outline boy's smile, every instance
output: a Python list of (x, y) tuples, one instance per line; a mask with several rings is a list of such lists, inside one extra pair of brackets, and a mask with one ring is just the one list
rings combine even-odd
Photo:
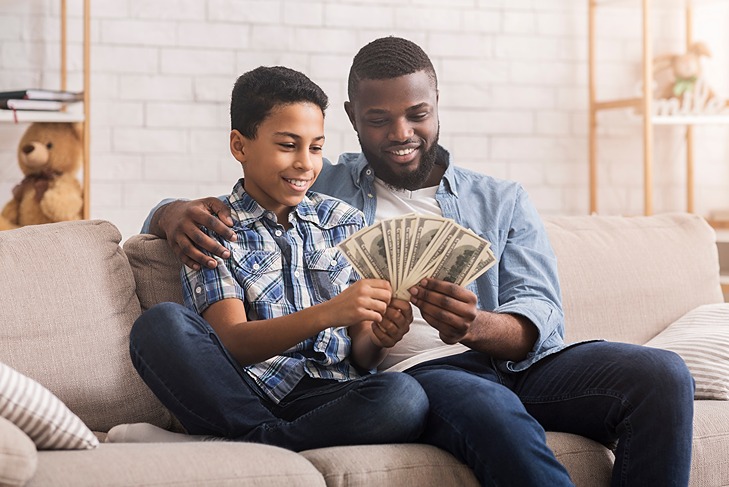
[(249, 139), (236, 130), (231, 131), (231, 152), (242, 164), (244, 172), (244, 187), (247, 193), (263, 207), (277, 215), (278, 223), (288, 227), (288, 215), (291, 209), (300, 203), (320, 172), (322, 165), (322, 149), (324, 141), (324, 116), (322, 111), (316, 104), (305, 102), (298, 102), (275, 107), (257, 128), (255, 138)]

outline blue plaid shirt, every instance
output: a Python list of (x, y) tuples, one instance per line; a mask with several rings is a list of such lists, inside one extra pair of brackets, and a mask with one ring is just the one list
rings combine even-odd
[[(344, 202), (311, 191), (289, 215), (291, 227), (288, 231), (278, 224), (275, 215), (262, 207), (244, 191), (242, 178), (234, 187), (231, 195), (225, 200), (231, 209), (237, 241), (230, 242), (208, 231), (209, 235), (230, 251), (231, 257), (225, 260), (215, 257), (219, 265), (214, 269), (194, 270), (185, 266), (181, 272), (185, 305), (200, 314), (212, 304), (224, 299), (232, 298), (244, 301), (248, 321), (265, 320), (293, 313), (330, 299), (340, 293), (356, 275), (336, 245), (364, 226), (364, 214)], [(282, 354), (244, 368), (266, 395), (278, 404), (306, 374), (312, 377), (343, 381), (361, 376), (348, 360), (351, 349), (351, 341), (344, 326), (327, 329), (293, 347)]]

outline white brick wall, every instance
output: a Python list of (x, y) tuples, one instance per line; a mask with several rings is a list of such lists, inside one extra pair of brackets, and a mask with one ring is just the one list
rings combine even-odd
[[(150, 207), (165, 196), (196, 197), (227, 192), (242, 172), (227, 150), (229, 92), (238, 74), (260, 65), (284, 64), (305, 72), (325, 89), (332, 103), (326, 119), (326, 153), (333, 159), (342, 151), (357, 151), (357, 140), (342, 109), (350, 60), (361, 46), (378, 36), (392, 34), (407, 37), (422, 45), (434, 61), (440, 80), (441, 139), (463, 167), (522, 182), (543, 214), (581, 214), (587, 212), (587, 0), (104, 0), (92, 0), (92, 108), (91, 217), (112, 220), (126, 237), (137, 232)], [(0, 91), (33, 86), (58, 87), (59, 2), (54, 0), (3, 0), (0, 4)], [(635, 115), (622, 111), (600, 114), (600, 212), (632, 214), (643, 212), (641, 123)], [(636, 96), (640, 86), (640, 2), (633, 6), (604, 8), (598, 20), (599, 96)], [(696, 208), (700, 212), (729, 207), (729, 127), (696, 128)], [(656, 129), (655, 211), (684, 209), (684, 142), (679, 128)], [(729, 97), (729, 1), (701, 6), (696, 12), (695, 36), (708, 42), (715, 55), (704, 64), (716, 91)], [(4, 204), (21, 175), (15, 164), (15, 147), (24, 127), (0, 123), (0, 204)], [(81, 0), (69, 0), (69, 87), (81, 88)], [(682, 49), (681, 12), (664, 9), (655, 14), (657, 52)]]

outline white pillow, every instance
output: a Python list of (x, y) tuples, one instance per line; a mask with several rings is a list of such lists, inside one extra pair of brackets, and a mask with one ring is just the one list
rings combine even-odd
[(98, 445), (98, 440), (88, 427), (54, 395), (40, 384), (4, 364), (0, 363), (0, 415), (15, 424), (32, 439), (38, 449), (92, 449)]
[(680, 355), (686, 363), (696, 382), (695, 399), (729, 400), (729, 303), (702, 305), (687, 313), (645, 344), (648, 346), (670, 350)]

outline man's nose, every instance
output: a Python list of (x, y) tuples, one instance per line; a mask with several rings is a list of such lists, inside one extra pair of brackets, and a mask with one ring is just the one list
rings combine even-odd
[(392, 123), (391, 128), (388, 135), (389, 140), (396, 142), (403, 142), (411, 139), (414, 134), (413, 129), (409, 121), (405, 118), (398, 118)]

